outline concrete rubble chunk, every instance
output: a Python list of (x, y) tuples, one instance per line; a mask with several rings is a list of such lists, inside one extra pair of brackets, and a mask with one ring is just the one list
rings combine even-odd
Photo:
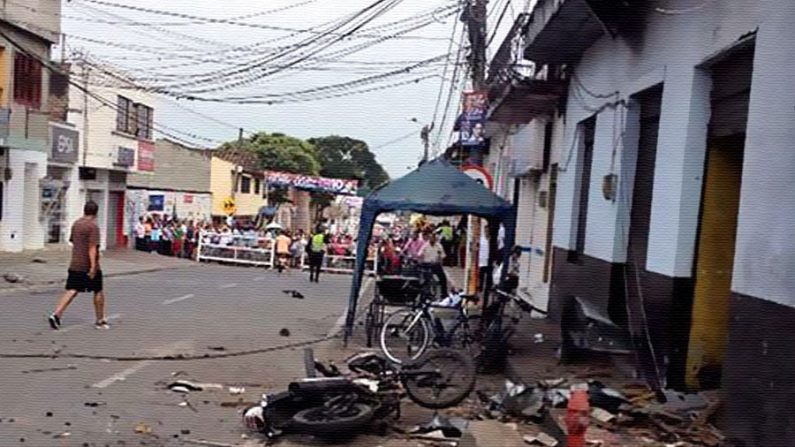
[(526, 435), (523, 439), (526, 444), (535, 445), (541, 445), (547, 447), (555, 447), (560, 444), (558, 440), (551, 436), (543, 432), (540, 432), (536, 435)]

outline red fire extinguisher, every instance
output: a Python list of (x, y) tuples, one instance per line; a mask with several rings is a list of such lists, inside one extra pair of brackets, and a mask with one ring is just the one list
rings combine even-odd
[(585, 435), (590, 421), (590, 409), (587, 391), (585, 390), (572, 387), (567, 409), (565, 420), (567, 431), (566, 447), (586, 447)]

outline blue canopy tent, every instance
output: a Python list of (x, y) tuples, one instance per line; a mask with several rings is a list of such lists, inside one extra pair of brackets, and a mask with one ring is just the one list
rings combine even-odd
[[(375, 219), (380, 213), (396, 211), (414, 211), (429, 215), (445, 216), (470, 214), (484, 218), (495, 224), (502, 223), (505, 229), (505, 247), (512, 247), (515, 239), (516, 212), (514, 205), (494, 193), (444, 160), (437, 159), (424, 164), (405, 176), (386, 184), (375, 190), (364, 200), (360, 220), (356, 258), (347, 314), (345, 336), (346, 343), (353, 329), (367, 251)], [(505, 250), (503, 273), (508, 272), (509, 250)], [(500, 225), (491, 225), (494, 237)]]

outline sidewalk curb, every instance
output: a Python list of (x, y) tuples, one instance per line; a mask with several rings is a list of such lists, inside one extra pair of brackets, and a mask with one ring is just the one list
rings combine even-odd
[[(14, 287), (0, 288), (0, 296), (18, 292), (36, 292), (50, 289), (58, 285), (63, 285), (67, 282), (65, 278), (40, 283), (26, 284)], [(105, 278), (109, 278), (129, 276), (140, 274), (185, 268), (182, 266), (168, 266), (166, 267), (161, 267), (130, 271), (115, 273), (111, 273), (104, 275)]]

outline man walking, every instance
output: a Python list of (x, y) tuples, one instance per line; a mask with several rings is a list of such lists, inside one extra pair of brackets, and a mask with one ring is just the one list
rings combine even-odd
[(322, 266), (323, 259), (326, 249), (328, 240), (326, 235), (325, 235), (321, 226), (318, 226), (311, 238), (308, 246), (310, 271), (310, 282), (319, 282), (319, 277)]
[(65, 287), (66, 291), (61, 297), (53, 313), (49, 316), (48, 320), (51, 327), (56, 330), (60, 328), (63, 313), (79, 292), (94, 292), (95, 325), (96, 329), (109, 329), (110, 327), (105, 317), (104, 309), (105, 297), (103, 290), (103, 279), (99, 261), (100, 232), (96, 222), (98, 207), (94, 201), (88, 201), (84, 207), (84, 216), (79, 219), (72, 225), (70, 241), (73, 245), (71, 262), (68, 269), (68, 278)]

